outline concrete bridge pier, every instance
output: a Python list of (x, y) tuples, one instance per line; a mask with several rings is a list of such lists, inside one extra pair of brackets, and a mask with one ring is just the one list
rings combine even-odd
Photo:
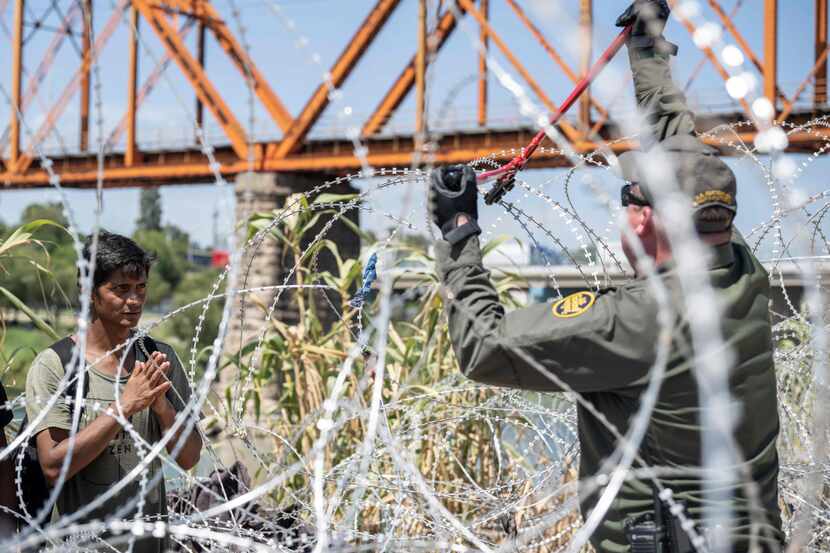
[[(283, 207), (290, 194), (304, 192), (333, 178), (329, 175), (301, 173), (245, 173), (236, 179), (236, 220), (238, 225), (257, 212), (269, 212)], [(243, 257), (238, 287), (247, 289), (259, 287), (281, 285), (294, 265), (294, 259), (274, 237), (268, 236), (263, 240), (249, 246)], [(246, 294), (237, 298), (224, 348), (225, 355), (235, 355), (246, 343), (256, 339), (264, 328), (270, 325), (261, 306), (270, 306), (277, 291), (270, 289), (264, 291)], [(343, 222), (335, 222), (324, 237), (337, 245), (342, 259), (358, 257), (360, 252), (360, 238)], [(271, 318), (290, 324), (297, 324), (296, 290), (285, 290)], [(220, 375), (217, 392), (223, 400), (226, 386), (233, 386), (240, 376), (238, 369), (227, 367)], [(325, 324), (340, 319), (320, 293), (313, 295)], [(307, 247), (324, 225), (331, 220), (331, 215), (323, 215), (315, 226), (303, 236), (303, 250)], [(272, 389), (266, 391), (261, 398), (261, 413), (268, 412), (278, 396), (276, 381)], [(319, 255), (318, 268), (336, 273), (336, 262), (329, 252), (325, 251)], [(327, 188), (324, 193), (348, 194), (358, 192), (348, 183), (339, 183), (337, 187)], [(359, 224), (358, 210), (354, 209), (343, 215), (354, 223)], [(341, 298), (336, 294), (328, 296), (332, 303), (339, 308)], [(293, 277), (285, 284), (295, 284)]]
[[(331, 178), (326, 174), (245, 173), (236, 179), (236, 219), (238, 225), (257, 212), (269, 212), (283, 207), (289, 194), (307, 191)], [(294, 265), (294, 261), (290, 253), (285, 251), (282, 244), (272, 237), (266, 237), (261, 241), (251, 245), (244, 256), (239, 285), (247, 288), (281, 285)], [(249, 294), (239, 303), (229, 332), (237, 335), (236, 344), (244, 344), (255, 336), (266, 326), (265, 315), (252, 299), (255, 295), (259, 302), (269, 306), (276, 291), (268, 290)], [(343, 222), (335, 222), (324, 237), (336, 244), (343, 259), (358, 257), (360, 250), (359, 237)], [(294, 300), (295, 292), (285, 291), (272, 317), (289, 324), (296, 323), (298, 316)], [(323, 216), (319, 222), (304, 235), (302, 247), (306, 248), (331, 217)], [(321, 252), (318, 262), (319, 270), (337, 271), (334, 259), (328, 252)], [(337, 188), (329, 188), (324, 192), (339, 194), (357, 193), (358, 191), (347, 183), (340, 183)], [(359, 224), (358, 210), (352, 210), (343, 215), (355, 224)], [(292, 277), (286, 284), (296, 283)]]

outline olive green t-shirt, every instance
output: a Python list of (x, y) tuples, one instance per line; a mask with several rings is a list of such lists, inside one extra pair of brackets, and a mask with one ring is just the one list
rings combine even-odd
[[(122, 430), (97, 458), (65, 482), (56, 504), (58, 515), (62, 516), (74, 513), (90, 503), (112, 487), (133, 470), (148, 453), (148, 448), (160, 440), (162, 433), (158, 420), (149, 408), (133, 415), (130, 419), (134, 429), (149, 446), (141, 450), (127, 431)], [(50, 348), (43, 351), (35, 358), (28, 373), (26, 387), (26, 408), (29, 421), (34, 420), (49, 399), (55, 394), (64, 375), (64, 368), (56, 352)], [(89, 384), (80, 424), (83, 429), (99, 416), (122, 392), (128, 376), (117, 378), (88, 365), (86, 374)], [(167, 344), (157, 341), (158, 350), (166, 355), (171, 364), (169, 376), (172, 386), (166, 396), (177, 412), (182, 410), (191, 396), (191, 390), (180, 361), (172, 348)], [(141, 496), (140, 483), (142, 477), (138, 476), (123, 487), (121, 491), (84, 517), (79, 522), (107, 518), (129, 501)], [(143, 521), (152, 522), (165, 519), (167, 512), (164, 479), (156, 486), (144, 491)], [(35, 429), (34, 435), (50, 427), (71, 430), (72, 409), (61, 396)], [(166, 550), (166, 540), (144, 538), (135, 542), (134, 553), (156, 553)], [(148, 483), (158, 474), (162, 467), (161, 459), (156, 458), (149, 465), (146, 472)], [(133, 520), (138, 512), (134, 506), (123, 519)], [(137, 347), (137, 358), (141, 361), (146, 358)], [(101, 405), (99, 411), (94, 409), (95, 404)], [(126, 549), (126, 544), (115, 547)]]

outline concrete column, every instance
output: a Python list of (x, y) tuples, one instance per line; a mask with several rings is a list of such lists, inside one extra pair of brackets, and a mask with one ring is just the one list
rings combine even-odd
[[(246, 173), (236, 178), (236, 220), (239, 225), (256, 212), (268, 212), (283, 207), (290, 194), (307, 191), (333, 178), (322, 174)], [(263, 240), (250, 246), (243, 258), (238, 287), (247, 289), (266, 286), (281, 285), (294, 264), (293, 258), (276, 239), (268, 235)], [(266, 291), (246, 294), (237, 299), (224, 348), (226, 356), (236, 354), (242, 346), (259, 336), (268, 323), (260, 305), (271, 306), (276, 290)], [(343, 259), (358, 257), (360, 250), (359, 237), (343, 223), (335, 223), (324, 237), (338, 245), (340, 255)], [(272, 318), (288, 324), (296, 324), (298, 317), (295, 290), (283, 291)], [(315, 294), (314, 298), (324, 324), (334, 322), (338, 318), (322, 294)], [(225, 388), (237, 381), (238, 372), (228, 369), (221, 373), (218, 392), (223, 398)], [(326, 251), (320, 254), (317, 265), (320, 271), (326, 270), (336, 272), (335, 259)], [(305, 234), (303, 248), (307, 247), (331, 217), (323, 216), (315, 227)], [(357, 192), (347, 182), (323, 192), (340, 194)], [(276, 397), (278, 385), (275, 381), (273, 393), (267, 393), (268, 397), (262, 397), (262, 409), (265, 413)], [(346, 216), (355, 223), (359, 223), (358, 210), (350, 210)], [(339, 309), (341, 298), (329, 296), (330, 301)], [(292, 277), (286, 284), (296, 283)]]
[[(278, 185), (276, 173), (246, 173), (237, 177), (236, 186), (236, 223), (240, 224), (256, 212), (269, 212), (282, 206), (286, 198), (290, 193), (290, 188)], [(238, 284), (239, 288), (252, 288), (277, 284), (282, 268), (281, 258), (282, 250), (281, 245), (274, 240), (267, 238), (248, 249), (243, 259)], [(229, 354), (237, 352), (241, 346), (259, 333), (265, 327), (265, 321), (260, 309), (256, 305), (255, 297), (258, 301), (269, 303), (272, 295), (269, 291), (252, 294), (247, 294), (237, 299), (230, 324), (225, 350)]]

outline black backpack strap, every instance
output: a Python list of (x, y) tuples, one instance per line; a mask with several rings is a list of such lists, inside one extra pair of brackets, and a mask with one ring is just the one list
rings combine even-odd
[[(72, 356), (74, 349), (76, 343), (68, 336), (52, 344), (49, 348), (53, 350), (58, 356), (61, 363), (65, 370), (67, 365), (71, 362)], [(77, 378), (71, 379), (64, 392), (64, 396), (74, 399), (77, 388)], [(28, 413), (24, 412), (23, 418), (20, 425), (19, 432), (22, 432), (28, 425)], [(84, 391), (83, 398), (87, 396), (89, 389), (89, 380), (85, 379)], [(30, 439), (30, 445), (34, 445), (34, 435)]]
[(142, 358), (146, 358), (142, 360), (146, 362), (153, 353), (160, 350), (157, 343), (153, 338), (147, 335), (141, 337), (137, 340), (138, 346), (136, 349), (136, 354), (140, 353)]
[(72, 354), (76, 343), (68, 336), (51, 345), (50, 347), (58, 356), (63, 366), (66, 366), (71, 360)]
[[(51, 345), (50, 348), (57, 354), (64, 369), (70, 364), (75, 346), (75, 342), (68, 336)], [(77, 388), (77, 378), (72, 378), (69, 383), (65, 391), (65, 397), (70, 397), (74, 399)], [(85, 377), (84, 382), (83, 398), (87, 397), (89, 390), (89, 379)]]
[(144, 344), (147, 350), (147, 352), (151, 354), (157, 351), (160, 351), (156, 342), (153, 338), (148, 335), (143, 338)]

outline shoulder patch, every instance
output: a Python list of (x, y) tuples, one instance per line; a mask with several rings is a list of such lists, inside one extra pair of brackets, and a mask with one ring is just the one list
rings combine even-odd
[(555, 302), (552, 307), (553, 315), (558, 318), (571, 318), (579, 316), (588, 311), (594, 304), (596, 297), (595, 293), (588, 291), (577, 292)]

